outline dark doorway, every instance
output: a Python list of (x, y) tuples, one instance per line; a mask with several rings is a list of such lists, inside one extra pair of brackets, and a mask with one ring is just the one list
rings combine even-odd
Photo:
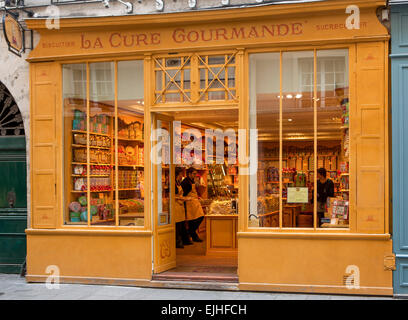
[(26, 241), (25, 230), (27, 227), (27, 176), (26, 153), (26, 142), (22, 116), (18, 107), (13, 97), (4, 85), (0, 81), (0, 273), (20, 273), (26, 257)]

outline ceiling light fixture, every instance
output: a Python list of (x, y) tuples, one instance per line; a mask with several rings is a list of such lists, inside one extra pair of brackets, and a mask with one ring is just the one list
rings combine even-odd
[(287, 95), (286, 96), (287, 99), (292, 99), (293, 97), (293, 95), (289, 94)]

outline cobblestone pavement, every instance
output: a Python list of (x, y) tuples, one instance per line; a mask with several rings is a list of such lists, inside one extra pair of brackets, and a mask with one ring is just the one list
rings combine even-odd
[(48, 289), (44, 283), (27, 283), (24, 278), (17, 275), (0, 274), (0, 300), (169, 300), (276, 300), (374, 300), (372, 299), (389, 300), (393, 297), (379, 297), (332, 295), (310, 294), (298, 294), (228, 291), (192, 290), (182, 289), (167, 289), (117, 286), (95, 285), (67, 284), (60, 284), (58, 289)]

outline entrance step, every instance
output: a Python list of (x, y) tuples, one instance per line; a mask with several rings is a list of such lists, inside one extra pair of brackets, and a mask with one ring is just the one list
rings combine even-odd
[(230, 291), (239, 291), (238, 283), (215, 282), (207, 281), (197, 281), (199, 282), (185, 280), (181, 281), (171, 280), (173, 281), (168, 281), (152, 280), (149, 286), (152, 287), (161, 288), (184, 289), (207, 290)]
[(152, 280), (165, 281), (178, 281), (201, 282), (212, 282), (233, 283), (238, 283), (238, 275), (231, 273), (232, 274), (224, 273), (203, 273), (181, 272), (174, 272), (168, 271), (160, 274), (156, 274), (152, 276)]

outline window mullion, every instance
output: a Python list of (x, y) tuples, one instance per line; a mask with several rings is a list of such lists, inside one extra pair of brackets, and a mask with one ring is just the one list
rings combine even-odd
[(314, 85), (313, 83), (314, 91), (313, 97), (314, 119), (314, 163), (313, 170), (314, 186), (313, 190), (314, 194), (313, 198), (314, 200), (313, 207), (314, 205), (313, 214), (313, 221), (314, 229), (318, 228), (317, 227), (317, 169), (316, 169), (318, 164), (317, 159), (317, 85), (316, 87), (317, 79), (317, 52), (315, 48), (314, 51), (314, 64), (313, 77)]
[(91, 196), (90, 191), (90, 72), (89, 63), (87, 63), (86, 66), (86, 79), (87, 83), (86, 102), (86, 125), (87, 145), (86, 143), (87, 149), (87, 163), (86, 161), (87, 169), (87, 189), (86, 187), (87, 193), (87, 223), (88, 227), (89, 227), (91, 223), (90, 218), (91, 220), (90, 209), (90, 200)]
[(283, 53), (281, 50), (280, 55), (280, 83), (279, 106), (279, 228), (282, 229), (283, 225), (283, 201), (282, 197), (283, 193), (283, 183), (282, 174), (283, 170), (282, 157), (283, 151), (282, 153), (283, 141), (283, 119), (282, 121), (283, 115), (283, 88), (282, 84), (283, 76)]
[(191, 69), (190, 73), (191, 81), (191, 100), (193, 103), (197, 103), (199, 98), (200, 78), (199, 70), (199, 66), (197, 54), (193, 54), (191, 57), (191, 63), (190, 61)]
[(115, 184), (114, 182), (115, 188), (114, 190), (115, 194), (115, 226), (119, 226), (119, 184), (118, 173), (119, 175), (118, 166), (118, 63), (119, 62), (115, 61), (114, 66), (115, 95), (114, 112), (114, 150), (115, 176), (114, 174), (115, 180)]

